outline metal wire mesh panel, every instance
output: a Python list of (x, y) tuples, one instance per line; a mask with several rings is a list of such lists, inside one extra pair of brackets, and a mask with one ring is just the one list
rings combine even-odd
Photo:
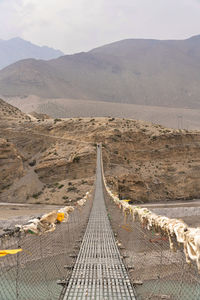
[(185, 255), (182, 248), (178, 244), (176, 245), (177, 251), (175, 252), (171, 251), (169, 245), (168, 238), (152, 231), (151, 232), (141, 227), (141, 225), (138, 221), (133, 222), (132, 216), (124, 216), (122, 212), (112, 201), (106, 193), (107, 207), (113, 230), (117, 234), (118, 242), (121, 246), (122, 250), (121, 251), (125, 258), (125, 264), (128, 266), (131, 278), (137, 293), (137, 299), (141, 300), (148, 299), (159, 300), (157, 299), (196, 300), (200, 299), (200, 276), (195, 263), (190, 266), (186, 263)]
[(64, 268), (64, 266), (70, 266), (74, 264), (74, 260), (70, 257), (75, 253), (75, 245), (82, 235), (82, 228), (86, 225), (91, 207), (91, 201), (89, 201), (83, 209), (77, 209), (71, 214), (67, 223), (58, 224), (55, 231), (38, 236), (29, 234), (26, 235), (19, 232), (11, 232), (0, 239), (0, 249), (14, 249), (21, 248), (24, 250), (17, 254), (0, 257), (0, 300), (11, 300), (15, 299), (26, 300), (36, 300), (58, 299), (60, 295), (62, 287), (56, 283), (58, 279), (65, 279), (71, 272), (70, 268)]

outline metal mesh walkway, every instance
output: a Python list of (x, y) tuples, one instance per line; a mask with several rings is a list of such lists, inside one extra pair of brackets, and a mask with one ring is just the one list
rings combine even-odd
[(96, 188), (94, 202), (89, 221), (87, 227), (73, 272), (63, 298), (63, 300), (70, 299), (97, 299), (101, 300), (114, 299), (136, 299), (134, 295), (134, 291), (132, 287), (125, 267), (123, 263), (108, 219), (104, 201), (103, 189), (101, 171), (101, 166), (100, 149), (97, 150), (97, 167)]

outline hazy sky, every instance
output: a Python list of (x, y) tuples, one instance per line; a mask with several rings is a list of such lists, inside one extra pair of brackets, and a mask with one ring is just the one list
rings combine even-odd
[(146, 38), (169, 39), (182, 39), (194, 35), (200, 34), (200, 0), (0, 0), (0, 39), (7, 39), (18, 36), (37, 44), (61, 49), (64, 53), (69, 53), (85, 51), (104, 44), (127, 38)]

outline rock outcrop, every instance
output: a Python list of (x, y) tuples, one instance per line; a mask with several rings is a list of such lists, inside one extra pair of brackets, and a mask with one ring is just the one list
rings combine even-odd
[(5, 139), (0, 139), (0, 193), (4, 190), (8, 189), (14, 182), (16, 180), (22, 177), (24, 173), (22, 158), (20, 154), (12, 143), (7, 142)]
[(89, 145), (86, 146), (80, 142), (77, 148), (77, 142), (72, 145), (68, 145), (67, 143), (58, 143), (43, 154), (38, 163), (36, 167), (35, 171), (38, 175), (41, 181), (47, 183), (51, 183), (67, 179), (69, 180), (78, 179), (85, 179), (83, 178), (94, 176), (96, 167), (95, 162), (96, 154), (96, 150), (93, 146)]

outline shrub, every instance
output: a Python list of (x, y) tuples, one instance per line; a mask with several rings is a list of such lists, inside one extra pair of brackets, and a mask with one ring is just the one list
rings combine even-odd
[(61, 119), (57, 118), (55, 119), (54, 120), (54, 124), (56, 124), (58, 122), (63, 121)]
[(37, 193), (35, 193), (31, 196), (36, 199), (42, 194), (42, 191), (41, 191)]
[(76, 163), (78, 163), (80, 161), (80, 157), (77, 156), (73, 158), (73, 162)]
[(34, 160), (29, 163), (29, 166), (32, 166), (30, 167), (35, 166), (36, 162), (35, 158)]
[(77, 188), (73, 186), (70, 186), (67, 191), (69, 192), (70, 191), (77, 191)]
[(58, 186), (58, 189), (60, 189), (65, 186), (62, 184)]

